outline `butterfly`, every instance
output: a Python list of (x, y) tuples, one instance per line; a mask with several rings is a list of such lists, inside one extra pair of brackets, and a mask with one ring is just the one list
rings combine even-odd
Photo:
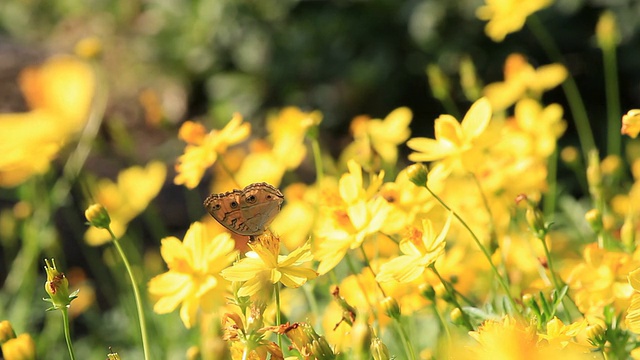
[(267, 183), (262, 182), (250, 184), (241, 190), (235, 189), (228, 192), (217, 194), (212, 194), (207, 197), (204, 202), (204, 206), (213, 218), (230, 231), (240, 235), (256, 236), (265, 232), (267, 226), (272, 222), (274, 218), (279, 212), (285, 196), (278, 189)]

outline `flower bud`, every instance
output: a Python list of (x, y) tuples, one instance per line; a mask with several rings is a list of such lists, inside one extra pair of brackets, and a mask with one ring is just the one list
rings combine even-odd
[(19, 360), (36, 360), (36, 352), (35, 343), (29, 334), (23, 333), (25, 334), (21, 334), (15, 338), (9, 340), (2, 345), (2, 354), (4, 355), (4, 359)]
[(443, 72), (440, 67), (434, 64), (429, 64), (426, 71), (430, 87), (435, 98), (441, 100), (445, 99), (449, 96), (450, 86), (448, 79)]
[(572, 167), (579, 165), (580, 158), (579, 156), (579, 152), (577, 148), (573, 146), (568, 146), (564, 148), (563, 148), (561, 152), (560, 153), (560, 158), (561, 158), (563, 162)]
[(620, 237), (621, 241), (627, 249), (633, 252), (635, 249), (635, 241), (636, 231), (631, 217), (627, 216), (620, 230)]
[(422, 186), (422, 187), (426, 186), (428, 178), (428, 170), (425, 165), (420, 163), (416, 163), (411, 165), (406, 169), (409, 180), (417, 186)]
[(547, 229), (546, 225), (544, 221), (544, 216), (541, 211), (537, 208), (533, 206), (529, 206), (525, 213), (525, 217), (530, 228), (536, 235), (539, 239), (543, 239), (547, 233)]
[(450, 313), (450, 317), (452, 322), (457, 325), (461, 325), (464, 324), (463, 314), (462, 313), (458, 307), (456, 307), (452, 309)]
[(431, 301), (434, 301), (436, 294), (435, 289), (429, 284), (424, 283), (426, 284), (421, 284), (419, 287), (419, 291), (422, 296)]
[(603, 224), (602, 215), (600, 211), (596, 209), (590, 209), (585, 215), (585, 220), (588, 222), (592, 229), (595, 233), (599, 233), (603, 228)]
[(93, 226), (97, 228), (108, 229), (111, 221), (108, 213), (106, 209), (100, 204), (93, 204), (87, 208), (85, 212), (85, 216), (91, 226)]
[(597, 42), (599, 47), (603, 49), (610, 49), (614, 48), (619, 43), (620, 39), (615, 16), (613, 12), (609, 11), (604, 11), (600, 17), (596, 25), (596, 36)]
[(49, 294), (50, 298), (44, 300), (51, 302), (53, 306), (49, 309), (57, 309), (68, 308), (71, 301), (77, 297), (77, 291), (70, 295), (68, 285), (68, 281), (65, 275), (57, 269), (54, 259), (51, 259), (51, 264), (45, 258), (45, 271), (47, 275), (47, 280), (45, 283), (45, 291)]
[(400, 308), (397, 302), (393, 297), (387, 296), (381, 302), (381, 304), (386, 314), (390, 317), (394, 319), (399, 319), (401, 314)]
[(371, 356), (372, 354), (374, 360), (387, 360), (391, 359), (388, 348), (386, 346), (380, 339), (376, 337), (372, 340), (371, 345)]
[(11, 323), (7, 320), (5, 320), (0, 322), (0, 344), (2, 344), (11, 339), (17, 338), (16, 337), (16, 335), (13, 329)]

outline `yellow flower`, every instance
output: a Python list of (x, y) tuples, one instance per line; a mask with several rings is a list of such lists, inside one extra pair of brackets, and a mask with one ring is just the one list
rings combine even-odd
[(11, 339), (1, 345), (2, 350), (3, 358), (9, 360), (36, 360), (36, 346), (34, 341), (30, 335), (25, 333), (19, 335), (15, 338)]
[(161, 314), (170, 313), (181, 304), (180, 315), (184, 325), (189, 328), (195, 324), (198, 310), (212, 312), (222, 303), (228, 284), (220, 275), (220, 271), (229, 265), (235, 260), (237, 253), (234, 249), (235, 244), (228, 233), (224, 232), (213, 236), (202, 223), (195, 222), (188, 229), (182, 241), (174, 237), (168, 237), (161, 240), (161, 254), (169, 269), (166, 273), (156, 276), (149, 281), (148, 288), (150, 294), (158, 299), (154, 306), (154, 312)]
[[(584, 319), (568, 325), (564, 325), (563, 322), (556, 317), (555, 317), (546, 324), (546, 334), (540, 334), (540, 338), (545, 339), (548, 343), (550, 345), (557, 348), (564, 348), (569, 345), (575, 346), (579, 345), (572, 340), (578, 336), (578, 335), (586, 330), (588, 323)], [(589, 351), (588, 346), (583, 350)]]
[[(563, 110), (559, 104), (552, 104), (543, 108), (540, 103), (532, 99), (526, 98), (517, 102), (515, 108), (515, 121), (517, 125), (517, 129), (524, 137), (523, 142), (529, 146), (516, 147), (517, 151), (526, 151), (528, 155), (533, 155), (537, 157), (545, 158), (551, 155), (555, 150), (558, 138), (563, 134), (566, 129), (566, 122), (562, 120)], [(518, 136), (514, 132), (513, 136)], [(510, 137), (510, 134), (504, 137)]]
[[(106, 208), (111, 219), (110, 227), (118, 239), (124, 234), (128, 223), (145, 209), (162, 188), (166, 175), (166, 167), (162, 162), (152, 161), (144, 168), (136, 166), (123, 170), (118, 174), (117, 182), (115, 183), (109, 179), (103, 179), (99, 180), (94, 194), (95, 200)], [(89, 245), (98, 246), (112, 239), (108, 232), (91, 226), (85, 234), (85, 240)]]
[(187, 142), (184, 152), (178, 159), (176, 166), (177, 175), (174, 179), (174, 183), (178, 185), (185, 185), (188, 189), (193, 189), (199, 184), (206, 169), (210, 167), (217, 161), (218, 157), (226, 152), (228, 147), (239, 143), (245, 140), (250, 134), (251, 128), (249, 123), (244, 123), (241, 114), (235, 113), (232, 118), (222, 130), (213, 130), (207, 134), (202, 125), (187, 121), (182, 126), (179, 133), (179, 137), (183, 140)]
[(640, 109), (633, 109), (629, 110), (627, 114), (623, 115), (622, 120), (621, 134), (625, 134), (635, 139), (640, 131)]
[(441, 160), (446, 159), (456, 165), (461, 165), (462, 157), (464, 153), (472, 149), (474, 144), (474, 140), (481, 136), (487, 127), (492, 115), (492, 109), (489, 101), (485, 98), (481, 98), (474, 103), (466, 114), (460, 124), (452, 115), (441, 115), (435, 122), (435, 139), (421, 138), (412, 138), (406, 143), (410, 148), (417, 151), (409, 155), (409, 160), (417, 162)]
[(625, 322), (630, 331), (637, 333), (640, 333), (640, 268), (629, 273), (628, 277), (628, 281), (634, 292), (632, 299), (625, 318)]
[(342, 159), (358, 159), (358, 163), (364, 166), (371, 167), (381, 167), (375, 163), (378, 157), (386, 164), (396, 164), (398, 153), (398, 146), (406, 141), (410, 135), (409, 125), (412, 119), (412, 113), (410, 109), (406, 107), (401, 107), (394, 110), (386, 116), (384, 120), (378, 119), (370, 119), (365, 116), (361, 116), (354, 118), (351, 125), (351, 129), (355, 140), (343, 151)]
[(560, 64), (555, 64), (545, 65), (535, 69), (529, 64), (524, 56), (517, 53), (508, 56), (505, 62), (504, 71), (504, 81), (490, 84), (485, 87), (484, 94), (490, 102), (495, 112), (501, 111), (507, 108), (529, 93), (533, 98), (539, 98), (543, 92), (553, 88), (561, 84), (567, 78), (568, 73), (565, 67)]
[(283, 360), (284, 358), (281, 350), (275, 342), (269, 341), (267, 336), (269, 332), (277, 331), (282, 327), (276, 326), (264, 326), (264, 305), (258, 305), (254, 303), (246, 309), (247, 314), (227, 313), (223, 316), (222, 321), (224, 334), (223, 339), (231, 342), (231, 354), (233, 359), (265, 360), (268, 358), (278, 360)]
[(420, 276), (428, 266), (432, 265), (444, 251), (446, 243), (445, 238), (448, 232), (451, 220), (450, 215), (440, 233), (436, 234), (430, 220), (426, 219), (422, 221), (423, 231), (410, 227), (408, 236), (401, 241), (399, 245), (401, 252), (406, 255), (399, 256), (382, 265), (380, 271), (375, 279), (380, 282), (386, 282), (394, 280), (400, 282), (409, 282), (414, 280)]
[(626, 253), (610, 251), (598, 248), (596, 244), (591, 244), (585, 248), (582, 262), (574, 266), (568, 277), (567, 282), (574, 293), (573, 297), (579, 309), (587, 317), (602, 314), (603, 308), (608, 305), (613, 305), (617, 312), (623, 311), (628, 307), (630, 299), (633, 294), (633, 289), (627, 278), (629, 273), (640, 266), (639, 262)]
[(358, 248), (363, 242), (367, 236), (377, 233), (383, 225), (390, 208), (386, 201), (381, 196), (374, 196), (381, 184), (384, 173), (373, 176), (368, 187), (364, 189), (361, 167), (354, 161), (349, 161), (348, 166), (350, 172), (342, 176), (339, 182), (338, 194), (327, 191), (322, 194), (324, 203), (321, 207), (321, 211), (316, 230), (315, 258), (320, 261), (318, 272), (323, 275), (337, 265), (342, 259), (348, 250)]
[(38, 68), (27, 68), (20, 75), (20, 86), (31, 112), (0, 114), (0, 151), (3, 155), (0, 159), (0, 186), (5, 187), (17, 186), (35, 174), (42, 174), (48, 170), (50, 162), (70, 137), (81, 130), (88, 116), (95, 88), (95, 76), (90, 66), (76, 58), (68, 56), (58, 56), (50, 59)]
[(489, 21), (484, 29), (486, 33), (494, 42), (501, 42), (510, 33), (519, 31), (524, 26), (527, 17), (537, 11), (549, 6), (553, 0), (485, 0), (485, 5), (477, 9), (476, 16), (480, 19)]
[(314, 204), (318, 195), (315, 187), (309, 187), (302, 183), (293, 183), (283, 190), (284, 195), (287, 200), (280, 213), (274, 220), (270, 227), (275, 233), (279, 234), (281, 240), (286, 249), (290, 250), (295, 249), (303, 245), (309, 237), (315, 218), (315, 211)]
[(268, 117), (266, 126), (269, 134), (267, 138), (254, 141), (251, 145), (252, 149), (242, 163), (235, 176), (238, 182), (242, 184), (248, 184), (260, 181), (264, 181), (277, 186), (281, 183), (282, 177), (286, 171), (296, 169), (306, 157), (306, 146), (304, 142), (307, 132), (310, 128), (319, 125), (322, 119), (322, 114), (318, 111), (306, 113), (295, 107), (285, 107), (276, 114)]
[(271, 294), (274, 284), (281, 282), (285, 287), (296, 288), (301, 286), (308, 280), (316, 278), (318, 273), (302, 264), (312, 261), (313, 257), (310, 251), (311, 247), (309, 242), (287, 255), (279, 255), (279, 240), (269, 231), (256, 237), (255, 241), (248, 244), (254, 252), (248, 252), (246, 257), (237, 262), (232, 266), (223, 270), (221, 274), (226, 279), (230, 281), (240, 281), (244, 283), (238, 291), (237, 296), (250, 296), (260, 292), (264, 294)]
[(468, 334), (478, 342), (469, 346), (462, 346), (462, 344), (454, 344), (451, 349), (451, 359), (503, 360), (522, 359), (536, 360), (557, 359), (585, 360), (592, 358), (588, 347), (572, 347), (560, 348), (552, 346), (545, 342), (541, 342), (534, 325), (523, 325), (509, 315), (500, 320), (487, 320), (476, 330)]

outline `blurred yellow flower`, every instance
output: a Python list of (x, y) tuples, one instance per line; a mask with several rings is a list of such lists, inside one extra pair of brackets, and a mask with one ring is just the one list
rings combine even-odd
[(492, 83), (488, 85), (484, 88), (484, 94), (491, 104), (494, 112), (499, 112), (509, 107), (528, 94), (535, 98), (539, 98), (543, 92), (551, 89), (563, 83), (568, 75), (566, 68), (560, 64), (552, 64), (541, 66), (535, 70), (522, 54), (515, 53), (508, 56), (505, 62), (504, 71), (504, 81)]
[(235, 176), (238, 182), (242, 185), (260, 181), (264, 181), (276, 186), (280, 184), (285, 171), (295, 169), (300, 165), (307, 155), (307, 149), (304, 141), (308, 130), (312, 127), (319, 125), (322, 119), (322, 114), (318, 111), (306, 113), (295, 107), (285, 107), (275, 114), (268, 117), (266, 125), (268, 133), (267, 139), (254, 140), (251, 145), (251, 150), (242, 163)]
[(310, 251), (311, 245), (307, 243), (285, 256), (279, 254), (279, 240), (268, 230), (263, 234), (256, 237), (249, 245), (253, 251), (248, 253), (246, 257), (237, 262), (232, 266), (223, 270), (221, 274), (226, 279), (230, 281), (240, 281), (244, 283), (238, 291), (237, 296), (250, 296), (260, 292), (269, 296), (273, 290), (273, 284), (280, 282), (286, 287), (295, 288), (302, 286), (306, 281), (317, 277), (319, 273), (304, 265), (314, 259)]
[(382, 183), (384, 172), (372, 177), (368, 187), (364, 187), (361, 167), (353, 160), (348, 163), (349, 173), (343, 174), (339, 181), (338, 194), (327, 188), (321, 196), (322, 203), (317, 226), (315, 230), (316, 238), (314, 253), (315, 259), (320, 261), (318, 272), (324, 274), (336, 266), (342, 259), (348, 250), (358, 248), (363, 242), (367, 236), (377, 233), (383, 225), (390, 208), (386, 201), (381, 196), (374, 196)]
[(383, 232), (387, 234), (397, 234), (404, 230), (407, 226), (413, 225), (417, 218), (424, 216), (436, 203), (425, 187), (419, 186), (415, 186), (409, 179), (406, 168), (397, 175), (395, 182), (388, 182), (383, 184), (380, 189), (379, 194), (385, 199), (392, 209), (390, 210), (383, 226)]
[(190, 189), (195, 188), (200, 182), (207, 168), (211, 167), (217, 160), (219, 155), (226, 153), (228, 147), (239, 143), (247, 139), (250, 134), (251, 128), (250, 123), (243, 123), (243, 118), (239, 113), (235, 113), (232, 118), (222, 130), (212, 130), (208, 134), (202, 125), (188, 121), (183, 124), (179, 132), (179, 137), (187, 143), (183, 154), (178, 159), (176, 166), (177, 175), (174, 179), (175, 185), (184, 185)]
[(446, 243), (445, 238), (448, 232), (451, 220), (451, 215), (450, 215), (440, 233), (436, 234), (430, 220), (426, 219), (422, 220), (422, 231), (414, 227), (408, 229), (408, 235), (400, 241), (399, 248), (403, 254), (382, 265), (378, 274), (375, 279), (380, 282), (388, 282), (394, 280), (400, 282), (410, 282), (416, 279), (425, 271), (426, 267), (431, 266), (444, 252)]
[(502, 360), (524, 359), (533, 360), (564, 359), (569, 360), (584, 360), (593, 358), (588, 347), (576, 346), (559, 347), (540, 340), (541, 336), (536, 333), (536, 326), (522, 324), (510, 316), (506, 316), (501, 320), (486, 320), (477, 330), (469, 333), (472, 338), (476, 340), (478, 344), (464, 344), (470, 346), (465, 346), (455, 341), (450, 350), (450, 358), (455, 359)]
[(640, 109), (633, 109), (629, 110), (627, 114), (623, 115), (622, 122), (621, 133), (628, 135), (632, 138), (636, 138), (640, 132)]
[(604, 307), (608, 305), (613, 305), (617, 313), (626, 310), (634, 291), (628, 280), (628, 275), (631, 271), (640, 267), (640, 262), (636, 260), (629, 254), (601, 249), (594, 243), (585, 248), (582, 262), (573, 267), (567, 279), (567, 283), (570, 287), (577, 306), (586, 317), (601, 315)]
[(90, 66), (77, 58), (69, 56), (58, 56), (50, 59), (38, 68), (26, 68), (20, 75), (20, 86), (31, 112), (0, 114), (0, 151), (3, 155), (0, 159), (0, 186), (5, 187), (17, 186), (35, 174), (42, 174), (48, 170), (50, 161), (55, 158), (60, 148), (68, 142), (70, 137), (81, 130), (88, 116), (95, 89), (95, 75)]
[(220, 276), (220, 271), (229, 265), (235, 260), (237, 253), (234, 249), (235, 243), (226, 231), (213, 236), (202, 223), (195, 222), (188, 229), (182, 241), (175, 237), (168, 237), (161, 240), (161, 254), (170, 270), (151, 279), (148, 284), (148, 290), (152, 297), (157, 299), (154, 308), (155, 313), (164, 314), (171, 312), (181, 305), (180, 317), (185, 327), (190, 328), (197, 322), (197, 312), (201, 310), (207, 312), (211, 312), (224, 302), (224, 297), (227, 293), (229, 283)]
[(552, 0), (485, 0), (485, 5), (480, 7), (476, 11), (476, 16), (480, 19), (489, 21), (484, 29), (486, 33), (494, 42), (501, 42), (508, 34), (519, 31), (524, 25), (527, 17), (535, 12), (551, 5)]
[(36, 360), (36, 345), (32, 337), (28, 333), (23, 333), (14, 338), (10, 339), (1, 345), (2, 354), (4, 359), (9, 360)]
[(635, 333), (640, 333), (640, 268), (630, 272), (628, 276), (628, 281), (634, 292), (632, 299), (625, 318), (625, 322), (629, 330)]
[(281, 240), (286, 249), (290, 251), (303, 245), (309, 238), (313, 225), (315, 219), (316, 211), (314, 207), (317, 196), (317, 192), (316, 187), (311, 187), (301, 183), (293, 183), (283, 190), (286, 201), (280, 213), (274, 220), (270, 227), (275, 233), (279, 234)]
[[(145, 209), (162, 188), (166, 175), (166, 166), (158, 161), (152, 161), (145, 167), (135, 166), (122, 170), (118, 175), (116, 184), (109, 179), (100, 179), (93, 193), (95, 201), (103, 205), (108, 211), (111, 221), (110, 226), (117, 238), (121, 237), (125, 232), (128, 223)], [(98, 246), (111, 240), (110, 234), (106, 231), (91, 226), (85, 233), (85, 240), (89, 245)]]
[(441, 115), (435, 122), (435, 139), (423, 138), (412, 138), (406, 144), (415, 152), (409, 155), (409, 160), (417, 162), (441, 160), (445, 159), (452, 165), (456, 167), (463, 166), (462, 161), (462, 156), (467, 152), (473, 148), (475, 140), (482, 135), (488, 125), (492, 115), (492, 110), (491, 105), (486, 98), (481, 98), (474, 103), (466, 114), (462, 122), (458, 122), (452, 115)]
[(376, 163), (381, 159), (385, 164), (395, 164), (398, 156), (398, 146), (406, 141), (410, 135), (409, 125), (412, 119), (412, 113), (410, 109), (406, 107), (401, 107), (394, 110), (386, 116), (384, 120), (378, 119), (371, 119), (366, 116), (359, 116), (353, 119), (351, 125), (351, 132), (353, 133), (354, 141), (346, 147), (342, 154), (342, 159), (356, 159), (359, 164), (368, 168), (379, 168), (380, 164)]
[[(557, 141), (567, 128), (566, 122), (562, 119), (563, 113), (562, 107), (558, 104), (552, 104), (543, 108), (539, 102), (532, 99), (527, 98), (517, 101), (515, 108), (515, 121), (517, 128), (525, 137), (524, 141), (527, 145), (513, 150), (526, 150), (527, 155), (533, 155), (537, 157), (545, 158), (551, 155), (555, 150)], [(504, 137), (509, 137), (513, 135), (510, 134)]]

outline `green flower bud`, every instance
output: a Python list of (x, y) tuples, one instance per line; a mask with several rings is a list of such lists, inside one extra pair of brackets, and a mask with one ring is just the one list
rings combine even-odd
[(108, 213), (106, 209), (100, 204), (94, 204), (89, 206), (85, 212), (85, 216), (91, 226), (93, 226), (97, 228), (108, 229), (110, 224), (110, 218)]
[(68, 281), (65, 275), (57, 269), (54, 259), (51, 259), (51, 264), (45, 258), (45, 271), (47, 275), (47, 280), (45, 283), (45, 291), (49, 294), (50, 298), (44, 300), (52, 303), (52, 307), (48, 310), (67, 308), (70, 306), (71, 301), (77, 297), (77, 291), (71, 294), (69, 294)]
[(422, 186), (422, 187), (426, 186), (428, 178), (428, 170), (425, 165), (420, 163), (416, 163), (411, 165), (406, 169), (409, 180), (417, 186)]
[(390, 317), (395, 319), (399, 319), (401, 314), (400, 308), (397, 302), (394, 298), (387, 296), (381, 302), (381, 304), (386, 314)]
[(374, 360), (387, 360), (391, 359), (388, 348), (386, 346), (380, 339), (376, 337), (372, 340), (371, 347), (371, 355), (373, 356)]
[(9, 340), (12, 339), (16, 338), (16, 336), (15, 332), (12, 327), (11, 323), (7, 320), (5, 320), (0, 322), (0, 344), (3, 344)]

